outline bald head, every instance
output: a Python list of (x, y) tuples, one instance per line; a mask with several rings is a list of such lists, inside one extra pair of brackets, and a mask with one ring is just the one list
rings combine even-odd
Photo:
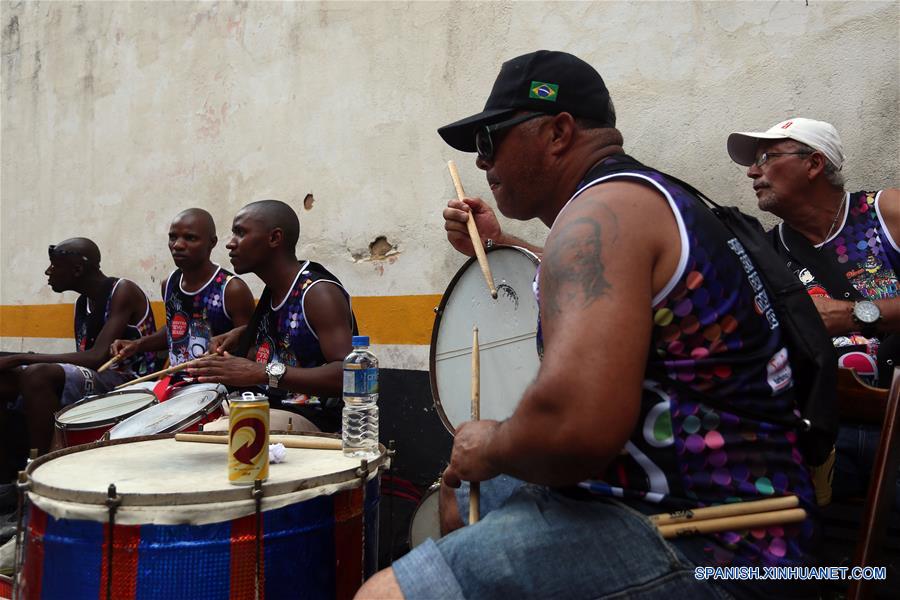
[(277, 200), (268, 199), (250, 203), (242, 208), (240, 212), (255, 219), (266, 229), (270, 231), (277, 228), (283, 230), (284, 246), (290, 255), (294, 255), (299, 238), (299, 220), (294, 210), (287, 204)]
[(99, 248), (92, 240), (85, 238), (78, 237), (65, 240), (55, 245), (54, 251), (50, 254), (79, 256), (87, 259), (85, 262), (94, 267), (99, 267), (101, 256)]
[(216, 229), (214, 220), (211, 214), (206, 210), (199, 208), (189, 208), (177, 214), (172, 221), (173, 224), (180, 222), (190, 222), (198, 231), (202, 235), (204, 235), (211, 239), (216, 237)]

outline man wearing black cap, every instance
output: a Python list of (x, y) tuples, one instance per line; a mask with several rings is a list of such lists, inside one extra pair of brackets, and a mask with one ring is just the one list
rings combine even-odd
[[(775, 423), (788, 421), (793, 407), (792, 372), (776, 315), (744, 248), (687, 189), (624, 154), (613, 107), (603, 80), (590, 65), (567, 53), (540, 51), (505, 62), (483, 112), (438, 130), (453, 148), (477, 153), (476, 165), (483, 170), (502, 214), (522, 220), (539, 217), (550, 229), (537, 279), (543, 359), (538, 375), (508, 420), (468, 422), (457, 429), (451, 460), (442, 480), (449, 485), (485, 481), (503, 473), (526, 481), (499, 508), (436, 542), (429, 540), (371, 579), (360, 591), (359, 598), (556, 597), (724, 597), (723, 588), (738, 598), (760, 591), (761, 582), (707, 581), (707, 566), (797, 566), (809, 564), (808, 548), (816, 525), (811, 519), (762, 530), (738, 530), (666, 540), (644, 515), (784, 495), (796, 495), (804, 508), (814, 505), (813, 490), (792, 432)], [(800, 598), (805, 591), (802, 584), (789, 594)]]

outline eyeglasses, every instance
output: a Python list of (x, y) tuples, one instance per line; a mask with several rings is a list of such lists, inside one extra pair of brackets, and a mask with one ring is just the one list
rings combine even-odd
[(475, 137), (475, 145), (478, 156), (483, 160), (492, 160), (494, 152), (494, 145), (491, 136), (491, 134), (511, 127), (540, 116), (546, 116), (546, 113), (528, 113), (491, 125), (486, 126), (476, 132)]
[(770, 158), (775, 156), (792, 155), (809, 155), (813, 153), (806, 151), (804, 152), (766, 152), (760, 155), (751, 165), (754, 165), (758, 167), (762, 167)]
[(73, 256), (79, 258), (85, 262), (89, 262), (88, 258), (77, 252), (72, 250), (68, 250), (64, 248), (58, 248), (57, 245), (50, 244), (48, 248), (48, 253), (51, 260), (55, 257), (60, 256)]

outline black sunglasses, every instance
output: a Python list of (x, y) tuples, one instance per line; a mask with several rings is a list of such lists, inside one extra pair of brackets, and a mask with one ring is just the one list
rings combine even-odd
[(50, 244), (48, 248), (48, 253), (51, 260), (55, 257), (60, 256), (73, 256), (79, 258), (85, 262), (89, 262), (88, 258), (77, 252), (72, 250), (68, 250), (64, 248), (58, 248), (57, 245)]
[(494, 151), (494, 147), (491, 134), (511, 127), (540, 116), (546, 116), (546, 113), (528, 113), (494, 124), (486, 126), (476, 131), (475, 140), (476, 152), (481, 159), (490, 161), (493, 157)]

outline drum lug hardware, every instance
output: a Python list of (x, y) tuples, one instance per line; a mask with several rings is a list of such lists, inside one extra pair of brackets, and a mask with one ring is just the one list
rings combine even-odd
[(434, 313), (437, 314), (439, 313), (439, 307), (434, 307), (433, 310)]
[(262, 551), (262, 526), (261, 505), (263, 496), (262, 479), (255, 479), (253, 487), (252, 496), (255, 501), (256, 531), (256, 575), (255, 579), (257, 595), (257, 598), (261, 597), (260, 591), (264, 589), (264, 585), (262, 579), (263, 574), (262, 567), (262, 562), (263, 558)]
[(107, 600), (112, 600), (112, 582), (114, 570), (113, 566), (115, 517), (117, 510), (121, 503), (121, 499), (117, 494), (115, 483), (111, 483), (108, 488), (107, 498), (105, 503), (109, 511), (109, 517), (108, 521), (109, 533), (107, 557), (107, 575), (106, 596)]
[[(21, 569), (25, 554), (23, 544), (27, 538), (24, 534), (23, 525), (24, 514), (27, 506), (27, 497), (26, 492), (30, 490), (30, 481), (25, 471), (18, 472), (17, 489), (18, 491), (16, 537), (14, 557), (14, 563), (13, 583), (12, 598), (16, 599), (19, 598), (19, 581), (21, 574)], [(30, 457), (29, 462), (34, 459)]]

